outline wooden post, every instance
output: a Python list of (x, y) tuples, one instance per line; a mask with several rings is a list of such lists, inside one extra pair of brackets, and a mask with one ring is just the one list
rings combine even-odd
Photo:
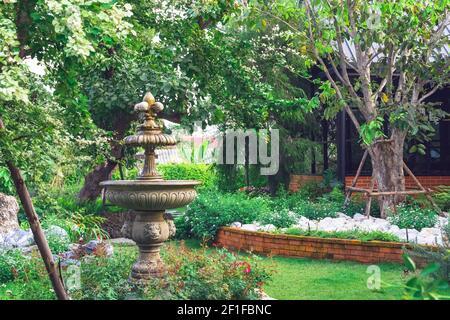
[(368, 150), (366, 149), (361, 160), (359, 165), (355, 176), (350, 187), (346, 189), (348, 189), (348, 191), (346, 193), (346, 197), (344, 203), (344, 208), (346, 208), (349, 202), (353, 188), (355, 188), (357, 181), (367, 158)]
[(405, 162), (403, 162), (403, 165), (404, 169), (412, 178), (421, 190), (425, 191), (425, 195), (435, 209), (438, 213), (442, 213), (441, 209), (439, 208), (433, 199), (430, 194), (430, 190), (429, 189), (425, 189), (418, 179), (415, 176), (409, 168)]
[[(33, 235), (41, 256), (43, 260), (52, 285), (56, 295), (59, 300), (69, 300), (61, 279), (50, 249), (41, 226), (40, 222), (33, 205), (32, 200), (22, 176), (19, 168), (17, 168), (11, 160), (7, 160), (6, 163), (16, 188), (17, 194), (18, 194), (32, 231)], [(5, 127), (1, 118), (0, 119), (0, 130), (4, 130)]]
[(367, 202), (366, 203), (365, 214), (368, 219), (370, 215), (370, 214), (372, 198), (372, 194), (374, 189), (375, 179), (373, 175), (372, 174), (370, 188), (370, 193), (368, 195), (369, 198)]

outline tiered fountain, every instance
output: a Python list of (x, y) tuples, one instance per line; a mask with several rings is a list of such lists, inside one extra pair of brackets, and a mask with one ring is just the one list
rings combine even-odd
[(163, 134), (161, 128), (156, 120), (156, 114), (164, 109), (160, 102), (155, 102), (155, 99), (151, 93), (147, 93), (144, 97), (143, 101), (135, 105), (134, 110), (138, 112), (141, 123), (137, 129), (137, 134), (125, 138), (123, 143), (127, 146), (139, 146), (144, 148), (144, 165), (142, 171), (136, 180), (121, 180), (105, 181), (101, 183), (105, 190), (105, 198), (113, 204), (133, 210), (137, 214), (132, 229), (132, 238), (139, 247), (139, 258), (132, 268), (131, 279), (138, 282), (144, 282), (154, 277), (162, 277), (165, 273), (165, 268), (160, 256), (160, 247), (169, 237), (171, 231), (167, 222), (164, 218), (165, 210), (184, 206), (193, 201), (196, 196), (195, 186), (201, 182), (190, 180), (164, 180), (156, 170), (156, 159), (155, 148), (176, 145), (176, 140), (169, 135)]

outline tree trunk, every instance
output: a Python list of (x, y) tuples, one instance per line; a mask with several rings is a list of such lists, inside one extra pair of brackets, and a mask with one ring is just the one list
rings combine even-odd
[[(31, 197), (19, 169), (14, 164), (11, 160), (7, 160), (6, 163), (17, 191), (23, 208), (25, 212), (36, 243), (50, 279), (51, 283), (56, 295), (59, 300), (68, 300), (68, 297), (64, 288), (64, 286), (57, 268), (47, 241), (39, 220), (34, 208)], [(0, 130), (4, 130), (5, 128), (2, 120), (0, 117)]]
[(110, 180), (112, 175), (113, 170), (115, 169), (118, 163), (115, 161), (109, 160), (95, 167), (91, 172), (86, 175), (84, 184), (78, 195), (80, 201), (92, 201), (96, 200), (101, 193), (102, 188), (99, 184), (103, 181)]
[[(379, 191), (405, 191), (405, 182), (403, 168), (403, 150), (406, 133), (394, 128), (390, 140), (382, 140), (375, 142), (371, 149), (371, 159), (374, 177)], [(395, 205), (405, 200), (403, 195), (396, 195), (394, 196), (382, 196), (378, 198), (381, 217), (385, 218), (388, 210), (393, 210)]]
[(117, 166), (123, 155), (123, 146), (120, 142), (124, 137), (129, 127), (131, 122), (134, 118), (133, 116), (124, 112), (116, 112), (116, 118), (114, 122), (114, 140), (110, 141), (111, 147), (111, 155), (113, 156), (102, 164), (96, 166), (91, 172), (86, 175), (84, 184), (79, 193), (78, 197), (81, 202), (88, 201), (94, 201), (100, 196), (102, 189), (99, 184), (100, 182), (111, 179), (112, 173)]

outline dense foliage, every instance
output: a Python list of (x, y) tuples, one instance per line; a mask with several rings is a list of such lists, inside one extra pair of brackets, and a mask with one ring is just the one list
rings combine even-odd
[(228, 194), (223, 194), (216, 192), (203, 192), (188, 207), (185, 215), (175, 220), (177, 227), (177, 236), (181, 237), (192, 236), (202, 239), (204, 238), (209, 240), (214, 238), (218, 228), (236, 221), (240, 221), (244, 223), (250, 223), (260, 216), (270, 211), (269, 200), (264, 198), (248, 198), (244, 193)]
[[(176, 219), (178, 237), (193, 237), (201, 239), (213, 239), (219, 227), (228, 225), (234, 222), (249, 223), (256, 221), (262, 224), (272, 224), (279, 228), (289, 227), (297, 221), (300, 216), (319, 220), (326, 217), (335, 217), (338, 212), (343, 212), (343, 193), (337, 187), (330, 193), (324, 194), (311, 200), (311, 195), (317, 195), (318, 191), (311, 188), (306, 191), (292, 194), (281, 192), (276, 198), (265, 195), (250, 196), (243, 192), (235, 193), (223, 193), (215, 191), (203, 192), (189, 205), (185, 215)], [(362, 211), (364, 204), (355, 200), (346, 213), (352, 215)]]
[(402, 228), (415, 229), (419, 231), (423, 228), (429, 228), (433, 227), (436, 223), (438, 218), (436, 211), (430, 208), (421, 208), (417, 206), (413, 205), (400, 205), (397, 209), (397, 213), (392, 213), (389, 218), (390, 222)]
[(201, 182), (201, 186), (197, 187), (198, 190), (208, 189), (212, 189), (216, 188), (217, 184), (217, 176), (214, 169), (213, 165), (199, 164), (166, 164), (164, 165), (158, 165), (157, 170), (163, 175), (164, 179), (169, 180), (196, 180)]

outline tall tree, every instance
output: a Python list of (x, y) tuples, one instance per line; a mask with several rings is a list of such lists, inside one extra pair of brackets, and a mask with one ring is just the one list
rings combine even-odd
[[(39, 172), (30, 172), (37, 166), (48, 167), (58, 146), (67, 145), (74, 131), (70, 132), (69, 128), (86, 127), (85, 117), (79, 117), (81, 109), (78, 103), (80, 96), (76, 89), (73, 75), (95, 50), (99, 39), (106, 34), (114, 34), (118, 40), (122, 33), (126, 33), (128, 25), (122, 19), (129, 14), (128, 6), (116, 6), (113, 2), (91, 1), (85, 3), (81, 1), (25, 0), (21, 1), (3, 0), (0, 9), (0, 29), (2, 36), (0, 40), (0, 164), (8, 168), (25, 212), (57, 297), (61, 299), (68, 299), (47, 242), (40, 226), (39, 218), (36, 213), (21, 168), (31, 177)], [(31, 58), (39, 58), (41, 65), (38, 69)]]
[[(329, 114), (344, 109), (362, 138), (363, 143), (370, 156), (375, 180), (380, 191), (403, 191), (405, 187), (403, 164), (405, 141), (408, 135), (415, 135), (421, 128), (428, 132), (432, 132), (431, 124), (444, 115), (435, 105), (427, 103), (427, 99), (440, 88), (449, 84), (450, 59), (448, 49), (450, 38), (448, 27), (450, 22), (449, 1), (445, 0), (424, 1), (402, 0), (369, 1), (355, 0), (306, 0), (302, 2), (292, 1), (276, 1), (272, 7), (275, 17), (284, 21), (301, 37), (307, 40), (306, 47), (325, 74), (328, 81), (323, 87), (327, 89), (321, 94), (328, 97), (335, 96), (338, 102)], [(382, 214), (395, 203), (403, 199), (399, 196), (385, 196), (380, 201)], [(383, 130), (383, 122), (387, 119), (389, 131), (385, 136)], [(423, 150), (423, 145), (419, 144), (411, 150)]]

